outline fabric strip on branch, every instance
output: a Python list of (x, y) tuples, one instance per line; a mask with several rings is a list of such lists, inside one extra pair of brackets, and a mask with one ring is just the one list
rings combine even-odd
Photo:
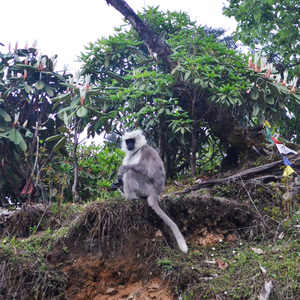
[(282, 154), (287, 154), (291, 153), (297, 155), (297, 152), (283, 145), (284, 144), (278, 141), (278, 140), (273, 137), (271, 137), (277, 148), (281, 155)]
[(287, 165), (284, 170), (283, 172), (283, 176), (287, 176), (286, 177), (295, 172), (291, 167), (292, 166)]
[(286, 166), (283, 172), (283, 176), (288, 176), (293, 173), (295, 172), (298, 175), (293, 168), (290, 162), (286, 156), (284, 155), (282, 155), (283, 161), (285, 166)]

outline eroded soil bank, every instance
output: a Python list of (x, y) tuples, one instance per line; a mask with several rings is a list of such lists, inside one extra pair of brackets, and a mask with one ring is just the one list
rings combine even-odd
[[(163, 209), (177, 224), (186, 239), (189, 249), (188, 255), (180, 252), (170, 231), (149, 207), (142, 201), (125, 201), (121, 198), (98, 203), (91, 203), (84, 206), (66, 205), (59, 216), (51, 207), (40, 206), (24, 206), (22, 210), (5, 217), (1, 216), (1, 238), (0, 256), (1, 260), (0, 299), (163, 299), (258, 299), (265, 282), (272, 282), (272, 288), (269, 299), (298, 299), (300, 289), (299, 282), (300, 275), (299, 262), (299, 219), (297, 193), (293, 182), (262, 183), (261, 181), (237, 181), (220, 184), (208, 189), (195, 190), (180, 194), (185, 188), (169, 186), (160, 204)], [(294, 195), (292, 199), (284, 200), (287, 192)]]

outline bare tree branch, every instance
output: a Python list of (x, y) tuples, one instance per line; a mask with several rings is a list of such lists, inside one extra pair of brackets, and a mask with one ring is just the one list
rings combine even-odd
[(163, 61), (167, 72), (170, 72), (176, 65), (175, 61), (169, 57), (172, 53), (170, 46), (156, 35), (149, 26), (147, 26), (124, 0), (106, 0), (107, 4), (110, 4), (124, 16), (126, 20), (128, 20), (133, 27), (149, 49), (156, 53), (159, 59)]

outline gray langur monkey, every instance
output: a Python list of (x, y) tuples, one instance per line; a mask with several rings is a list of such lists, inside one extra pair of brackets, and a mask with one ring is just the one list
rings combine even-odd
[(111, 186), (112, 189), (119, 189), (122, 194), (129, 200), (140, 198), (146, 198), (149, 205), (156, 213), (171, 229), (175, 237), (179, 247), (184, 253), (188, 253), (188, 247), (182, 235), (177, 226), (163, 211), (158, 204), (160, 193), (164, 190), (166, 175), (163, 162), (156, 151), (152, 147), (148, 146), (145, 138), (141, 130), (136, 130), (134, 131), (125, 133), (122, 137), (122, 149), (126, 154), (122, 165), (119, 169), (117, 179)]

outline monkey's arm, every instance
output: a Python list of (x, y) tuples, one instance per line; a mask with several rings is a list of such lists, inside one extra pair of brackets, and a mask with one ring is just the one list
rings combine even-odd
[[(147, 180), (152, 183), (160, 180), (164, 181), (165, 173), (164, 169), (163, 164), (159, 156), (154, 149), (146, 145), (142, 147), (137, 155), (141, 156), (138, 158), (133, 157), (131, 161), (136, 163), (123, 164), (120, 168), (118, 172), (118, 179), (123, 178), (123, 174), (131, 170), (139, 174)], [(163, 178), (157, 178), (159, 174), (163, 175)]]
[(123, 174), (124, 174), (130, 170), (132, 170), (140, 174), (145, 177), (149, 177), (148, 174), (147, 169), (142, 163), (138, 164), (124, 165), (119, 168), (118, 173), (117, 180), (122, 180)]

